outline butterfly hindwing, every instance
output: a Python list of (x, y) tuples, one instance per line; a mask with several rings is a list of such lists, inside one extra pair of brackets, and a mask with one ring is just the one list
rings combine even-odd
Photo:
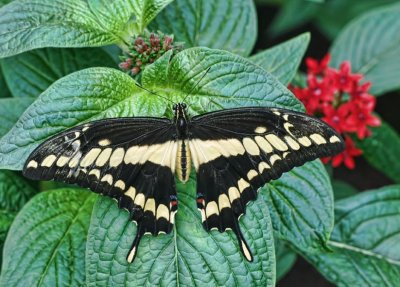
[(176, 141), (171, 137), (175, 127), (170, 120), (149, 118), (121, 118), (96, 121), (69, 129), (45, 141), (30, 155), (23, 169), (24, 175), (32, 179), (41, 180), (57, 180), (89, 188), (93, 191), (116, 199), (120, 208), (128, 209), (131, 219), (138, 223), (138, 231), (128, 258), (130, 262), (134, 259), (141, 236), (146, 233), (156, 234), (161, 233), (167, 233), (171, 231), (177, 206), (177, 200), (174, 181), (176, 150), (177, 146)]
[(189, 144), (193, 162), (197, 171), (197, 203), (202, 214), (203, 224), (206, 230), (216, 229), (223, 231), (230, 229), (234, 231), (238, 238), (240, 247), (248, 260), (252, 261), (252, 255), (239, 229), (238, 218), (245, 213), (246, 205), (251, 201), (256, 199), (258, 189), (271, 180), (276, 179), (285, 172), (308, 161), (338, 153), (343, 149), (343, 141), (337, 133), (322, 121), (304, 114), (282, 109), (252, 108), (243, 108), (214, 112), (194, 117), (191, 122), (191, 136), (189, 140)]

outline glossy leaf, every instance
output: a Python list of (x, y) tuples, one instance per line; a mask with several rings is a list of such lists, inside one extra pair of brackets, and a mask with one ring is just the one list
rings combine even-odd
[(146, 27), (165, 6), (174, 1), (175, 0), (132, 0), (132, 6), (136, 16), (135, 23), (136, 21), (138, 27), (138, 31), (143, 32), (143, 31)]
[(36, 97), (48, 88), (55, 81), (71, 73), (85, 68), (94, 67), (116, 67), (115, 63), (107, 53), (101, 49), (96, 48), (70, 49), (62, 49), (46, 48), (27, 52), (13, 57), (7, 58), (2, 61), (2, 66), (7, 83), (14, 97)]
[(288, 247), (289, 246), (284, 243), (284, 241), (279, 240), (275, 240), (276, 265), (276, 275), (277, 281), (278, 281), (284, 277), (291, 269), (295, 263), (297, 259), (297, 256), (295, 252)]
[(0, 98), (4, 98), (11, 97), (11, 92), (10, 92), (8, 87), (5, 81), (2, 69), (1, 68), (1, 61), (0, 64)]
[(136, 232), (136, 227), (133, 223), (128, 221), (128, 212), (117, 209), (117, 204), (108, 198), (104, 198), (99, 201), (94, 211), (89, 232), (86, 257), (87, 263), (87, 286), (94, 286), (240, 286), (248, 284), (256, 286), (274, 286), (275, 278), (275, 267), (274, 244), (270, 221), (266, 205), (260, 199), (249, 205), (245, 216), (240, 220), (241, 228), (251, 247), (255, 258), (254, 262), (250, 263), (243, 258), (239, 250), (235, 236), (232, 232), (219, 233), (218, 231), (206, 232), (201, 223), (201, 218), (196, 206), (195, 195), (195, 180), (190, 180), (186, 185), (178, 184), (179, 209), (176, 217), (174, 230), (170, 235), (145, 236), (141, 241), (136, 260), (131, 264), (126, 263), (126, 256)]
[(335, 39), (340, 33), (343, 28), (351, 21), (366, 12), (371, 11), (385, 5), (391, 4), (397, 2), (397, 0), (365, 0), (361, 1), (355, 0), (336, 0), (334, 1), (325, 1), (324, 5), (315, 14), (314, 22), (318, 27), (320, 31), (324, 33), (327, 37), (331, 39)]
[(279, 237), (288, 241), (298, 249), (308, 252), (318, 252), (326, 250), (326, 245), (333, 227), (333, 195), (329, 178), (323, 166), (320, 161), (314, 161), (308, 163), (285, 174), (279, 179), (268, 184), (262, 189), (261, 193), (268, 205), (274, 229)]
[(19, 118), (26, 109), (35, 99), (27, 97), (25, 98), (18, 98), (20, 99), (12, 98), (4, 98), (0, 99), (0, 138), (10, 130), (18, 120)]
[[(96, 119), (115, 117), (148, 115), (159, 116), (163, 115), (171, 104), (164, 99), (150, 94), (137, 86), (131, 77), (117, 70), (106, 68), (91, 68), (71, 74), (59, 80), (51, 86), (29, 107), (16, 124), (0, 141), (0, 168), (21, 169), (25, 160), (33, 149), (42, 141), (52, 135), (74, 125)], [(300, 110), (301, 106), (288, 90), (273, 77), (260, 68), (252, 64), (248, 60), (224, 51), (204, 48), (195, 48), (185, 50), (173, 58), (170, 64), (165, 82), (155, 81), (153, 76), (144, 74), (142, 79), (143, 85), (176, 102), (185, 97), (204, 74), (208, 66), (212, 68), (186, 101), (189, 105), (191, 114), (231, 107), (260, 105), (285, 107)]]
[(398, 17), (400, 12), (400, 6), (398, 3), (365, 14), (352, 22), (347, 26), (335, 41), (331, 49), (332, 59), (332, 65), (338, 67), (342, 61), (349, 60), (352, 66), (352, 71), (366, 75), (364, 80), (373, 82), (370, 92), (374, 95), (381, 95), (386, 92), (394, 90), (400, 87), (399, 76), (400, 78), (400, 61), (393, 60), (400, 58), (400, 35), (398, 32), (400, 29), (400, 18)]
[(357, 147), (363, 150), (363, 157), (374, 167), (379, 170), (390, 178), (395, 182), (400, 183), (400, 160), (399, 162), (400, 154), (400, 136), (396, 130), (392, 128), (389, 124), (382, 122), (382, 125), (376, 128), (372, 129), (372, 135), (364, 140), (357, 140)]
[[(9, 229), (17, 213), (25, 204), (30, 198), (34, 196), (37, 192), (26, 179), (25, 179), (20, 175), (18, 173), (5, 170), (0, 170), (0, 250), (4, 250), (3, 249), (4, 242)], [(0, 263), (2, 260), (2, 251), (0, 257)]]
[[(16, 0), (0, 9), (0, 30), (5, 32), (0, 34), (0, 57), (6, 57), (37, 48), (48, 47), (84, 47), (103, 46), (113, 44), (126, 45), (130, 36), (138, 31), (133, 27), (142, 27), (166, 5), (171, 1), (165, 0), (145, 0), (143, 5), (138, 6), (138, 0), (118, 0), (114, 1), (98, 0), (71, 0), (67, 1), (59, 0)], [(135, 20), (139, 20), (138, 24)]]
[(253, 1), (249, 0), (235, 1), (237, 0), (214, 1), (192, 0), (176, 0), (157, 16), (150, 26), (151, 30), (160, 30), (166, 33), (173, 34), (176, 41), (185, 42), (185, 47), (203, 46), (207, 47), (227, 50), (243, 56), (248, 56), (252, 50), (256, 39), (257, 33), (256, 13)]
[(269, 28), (269, 35), (273, 36), (277, 36), (287, 32), (295, 28), (300, 27), (312, 19), (319, 10), (322, 5), (318, 3), (314, 3), (310, 2), (294, 0), (287, 0), (274, 18), (272, 23)]
[(6, 240), (4, 250), (4, 260), (0, 280), (0, 286), (82, 286), (85, 281), (85, 263), (84, 256), (86, 239), (89, 223), (90, 215), (92, 211), (94, 200), (96, 196), (85, 190), (69, 188), (40, 193), (27, 204), (18, 215), (12, 225)]
[(14, 213), (18, 212), (28, 201), (32, 197), (37, 193), (36, 189), (21, 175), (11, 171), (4, 170), (0, 170), (0, 210), (7, 212)]
[(310, 33), (305, 33), (264, 51), (259, 52), (249, 58), (254, 63), (258, 65), (276, 77), (279, 81), (285, 85), (289, 84), (296, 74), (304, 55), (310, 41)]
[(332, 186), (334, 193), (335, 201), (338, 200), (350, 197), (357, 194), (358, 192), (358, 190), (356, 189), (348, 183), (340, 180), (333, 180), (332, 182)]
[(306, 258), (311, 261), (318, 270), (329, 280), (339, 287), (366, 286), (398, 286), (400, 275), (400, 224), (400, 186), (388, 186), (374, 191), (364, 192), (352, 197), (338, 201), (335, 208), (336, 224), (329, 245), (333, 252), (327, 252), (313, 255), (305, 254)]

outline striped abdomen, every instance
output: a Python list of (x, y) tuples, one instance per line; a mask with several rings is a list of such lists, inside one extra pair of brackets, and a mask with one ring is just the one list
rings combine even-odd
[(176, 161), (176, 173), (178, 177), (179, 180), (184, 183), (189, 179), (189, 177), (191, 169), (191, 156), (189, 148), (187, 144), (187, 141), (183, 140), (178, 144), (177, 158)]

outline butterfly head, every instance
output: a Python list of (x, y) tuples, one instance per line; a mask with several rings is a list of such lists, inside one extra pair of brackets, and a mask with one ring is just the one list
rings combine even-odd
[(176, 125), (178, 137), (181, 138), (185, 137), (187, 134), (188, 125), (187, 124), (188, 120), (187, 115), (187, 105), (184, 103), (178, 103), (173, 105), (174, 117), (174, 121)]

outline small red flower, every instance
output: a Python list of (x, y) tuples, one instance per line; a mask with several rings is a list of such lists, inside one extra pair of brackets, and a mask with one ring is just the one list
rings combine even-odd
[(330, 54), (326, 54), (324, 58), (319, 62), (315, 59), (311, 58), (307, 58), (306, 61), (307, 68), (309, 73), (316, 75), (322, 75), (327, 69), (331, 58)]
[(351, 74), (351, 66), (349, 62), (345, 60), (340, 66), (340, 67), (339, 71), (336, 71), (335, 74), (336, 85), (338, 89), (343, 91), (345, 92), (349, 92), (353, 89), (353, 85), (359, 81), (362, 77), (361, 75), (357, 74)]
[(381, 124), (380, 119), (372, 114), (376, 104), (376, 98), (369, 94), (369, 90), (371, 86), (371, 82), (359, 83), (363, 75), (351, 73), (351, 64), (347, 61), (342, 63), (339, 70), (329, 67), (330, 57), (328, 53), (320, 62), (311, 58), (306, 58), (306, 64), (308, 69), (307, 78), (307, 87), (303, 88), (299, 87), (289, 86), (289, 88), (295, 95), (305, 106), (308, 114), (315, 115), (320, 117), (337, 131), (342, 134), (345, 139), (346, 150), (340, 154), (333, 157), (323, 159), (324, 164), (332, 160), (332, 166), (336, 167), (343, 163), (350, 169), (354, 168), (354, 157), (361, 155), (361, 150), (357, 149), (349, 136), (351, 134), (356, 134), (361, 140), (371, 134), (369, 127), (379, 126)]
[(337, 132), (341, 133), (345, 131), (346, 129), (346, 119), (349, 114), (349, 110), (347, 106), (343, 105), (337, 108), (335, 108), (331, 105), (326, 105), (323, 110), (324, 116), (322, 119), (323, 120), (336, 130)]
[(347, 125), (347, 130), (350, 132), (356, 132), (359, 139), (363, 139), (371, 135), (371, 131), (367, 127), (375, 127), (380, 125), (381, 123), (380, 119), (370, 113), (369, 109), (364, 109), (355, 103), (353, 106), (353, 110), (349, 116), (346, 121)]

